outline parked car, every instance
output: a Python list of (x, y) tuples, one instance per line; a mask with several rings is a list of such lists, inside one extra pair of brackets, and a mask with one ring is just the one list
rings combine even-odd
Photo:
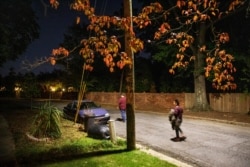
[[(107, 124), (107, 123), (110, 119), (110, 115), (107, 110), (99, 106), (94, 102), (90, 100), (82, 100), (81, 103), (78, 117), (77, 121), (78, 123), (82, 123), (87, 117), (90, 118), (94, 118), (95, 123), (102, 124)], [(63, 117), (70, 120), (75, 120), (75, 116), (77, 109), (77, 101), (72, 101), (63, 108)]]

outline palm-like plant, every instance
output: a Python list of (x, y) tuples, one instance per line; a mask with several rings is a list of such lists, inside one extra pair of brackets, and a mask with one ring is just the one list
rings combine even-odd
[(34, 137), (41, 138), (45, 137), (54, 138), (59, 138), (61, 137), (60, 122), (61, 114), (62, 112), (55, 107), (46, 102), (45, 104), (40, 107), (40, 111), (36, 116), (33, 125), (32, 134)]

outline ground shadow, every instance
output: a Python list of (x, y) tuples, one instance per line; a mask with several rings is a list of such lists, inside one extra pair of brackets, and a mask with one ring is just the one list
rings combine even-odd
[(32, 157), (28, 157), (24, 159), (18, 161), (18, 165), (21, 167), (22, 166), (37, 166), (46, 165), (57, 162), (63, 162), (80, 159), (94, 157), (106, 155), (123, 153), (129, 151), (126, 149), (122, 149), (120, 150), (101, 151), (100, 151), (85, 153), (75, 154), (71, 155), (73, 154), (56, 155), (52, 155), (54, 156), (48, 154), (44, 155), (32, 155)]

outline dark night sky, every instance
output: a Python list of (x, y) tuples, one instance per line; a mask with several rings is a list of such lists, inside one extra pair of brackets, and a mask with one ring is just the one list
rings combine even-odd
[[(37, 17), (39, 18), (38, 23), (40, 26), (40, 38), (36, 40), (28, 46), (27, 51), (16, 60), (14, 61), (10, 61), (4, 64), (0, 69), (1, 75), (4, 76), (8, 74), (11, 67), (14, 67), (15, 72), (19, 72), (24, 73), (28, 71), (22, 68), (22, 60), (28, 60), (32, 62), (38, 59), (44, 58), (49, 56), (53, 48), (57, 48), (59, 44), (63, 41), (63, 35), (66, 31), (68, 26), (72, 25), (75, 21), (75, 19), (78, 14), (74, 11), (70, 10), (69, 5), (70, 0), (60, 0), (61, 4), (57, 10), (51, 9), (49, 6), (46, 16), (44, 14), (44, 9), (40, 1), (34, 0), (34, 8), (36, 12)], [(98, 14), (109, 15), (113, 13), (109, 13), (120, 9), (123, 0), (90, 0), (96, 7), (96, 13)], [(35, 73), (52, 71), (54, 69), (61, 68), (57, 65), (53, 66), (48, 63), (42, 65), (31, 71)]]

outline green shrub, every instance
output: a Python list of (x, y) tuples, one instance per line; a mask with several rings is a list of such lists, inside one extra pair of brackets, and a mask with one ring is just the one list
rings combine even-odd
[(49, 105), (51, 104), (47, 102), (39, 108), (40, 112), (35, 116), (35, 119), (32, 128), (32, 133), (31, 133), (34, 137), (41, 138), (47, 137), (52, 138), (60, 138), (61, 136), (60, 124), (60, 120), (62, 113), (62, 112), (55, 107), (51, 105)]

